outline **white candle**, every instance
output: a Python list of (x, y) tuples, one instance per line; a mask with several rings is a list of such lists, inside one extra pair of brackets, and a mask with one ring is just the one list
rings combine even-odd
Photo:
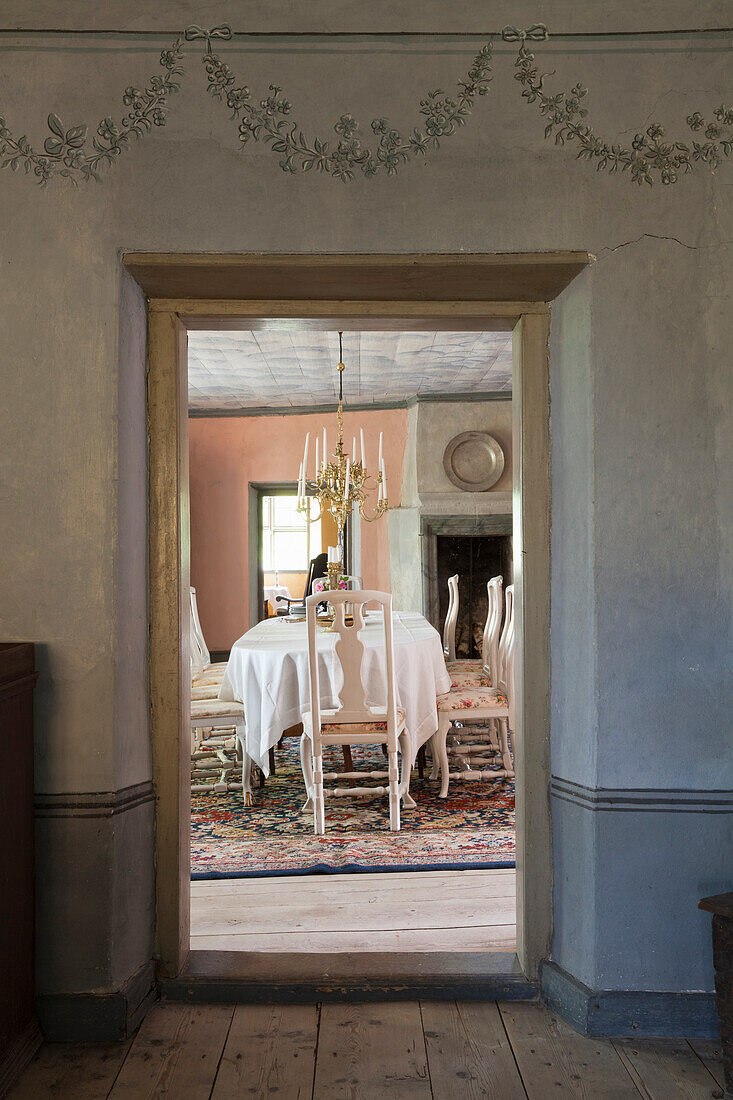
[(319, 476), (319, 439), (317, 434), (315, 440), (315, 479), (317, 480)]
[(360, 430), (360, 438), (361, 460), (362, 469), (366, 470), (365, 449), (364, 431), (362, 427)]
[(356, 463), (357, 452), (356, 445), (356, 438), (354, 435), (352, 446), (352, 464)]
[(382, 479), (381, 487), (382, 489), (382, 498), (385, 499), (387, 498), (387, 488), (386, 473), (386, 469), (383, 459), (382, 461), (381, 467)]
[(346, 463), (345, 478), (344, 496), (345, 500), (348, 500), (349, 492), (350, 468), (350, 461), (347, 455)]
[(303, 480), (303, 465), (301, 461), (299, 468), (298, 483), (298, 496), (302, 498), (305, 494)]
[(328, 460), (327, 437), (326, 429), (324, 426), (323, 433), (323, 458), (324, 468), (328, 464)]
[(383, 434), (380, 430), (379, 439), (378, 462), (378, 469), (381, 470), (383, 463)]
[(308, 461), (308, 457), (309, 443), (310, 433), (306, 434), (304, 449), (303, 466), (303, 477), (304, 483), (307, 478)]

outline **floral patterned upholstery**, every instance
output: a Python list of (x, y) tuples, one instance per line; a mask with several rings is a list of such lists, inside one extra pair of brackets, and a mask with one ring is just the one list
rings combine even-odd
[[(352, 733), (386, 732), (387, 728), (387, 721), (374, 721), (376, 722), (354, 723), (341, 724), (337, 723), (322, 723), (322, 732), (330, 734), (342, 732), (347, 734)], [(398, 729), (405, 722), (406, 714), (404, 709), (397, 707), (397, 723)]]
[(491, 688), (491, 682), (481, 660), (461, 660), (446, 663), (447, 670), (451, 678), (451, 688), (455, 689), (480, 687)]
[(191, 704), (191, 723), (211, 720), (212, 726), (216, 719), (232, 719), (244, 717), (244, 709), (242, 703), (231, 701), (221, 701), (217, 699), (210, 699), (206, 700), (194, 700)]
[(195, 687), (200, 687), (214, 685), (220, 686), (223, 680), (224, 673), (210, 673), (208, 670), (192, 678), (192, 685)]
[(217, 700), (220, 685), (219, 681), (208, 684), (196, 684), (192, 686), (190, 696), (192, 701), (210, 700)]
[(500, 710), (508, 707), (508, 700), (505, 694), (495, 689), (477, 688), (456, 689), (438, 698), (437, 703), (438, 711), (454, 711), (476, 709), (493, 709)]

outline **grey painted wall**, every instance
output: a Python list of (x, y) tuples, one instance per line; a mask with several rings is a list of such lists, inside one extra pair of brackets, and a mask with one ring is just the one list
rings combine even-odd
[[(731, 165), (695, 172), (671, 188), (635, 189), (627, 178), (599, 173), (542, 138), (543, 120), (521, 100), (512, 69), (514, 49), (497, 44), (494, 83), (463, 130), (396, 176), (344, 185), (316, 174), (288, 177), (265, 146), (239, 150), (236, 126), (205, 91), (199, 52), (192, 53), (167, 125), (131, 148), (99, 183), (73, 190), (57, 180), (45, 192), (20, 175), (0, 175), (0, 340), (3, 368), (0, 438), (0, 634), (40, 643), (36, 787), (50, 796), (109, 794), (151, 778), (147, 716), (142, 301), (120, 273), (119, 251), (500, 251), (589, 249), (598, 259), (554, 307), (551, 342), (553, 475), (553, 771), (585, 788), (731, 788), (729, 669), (733, 540), (731, 513)], [(555, 960), (584, 981), (639, 988), (712, 988), (706, 921), (694, 912), (697, 896), (731, 886), (720, 854), (730, 842), (730, 815), (679, 813), (678, 802), (633, 820), (613, 811), (567, 810), (555, 796)], [(125, 859), (115, 853), (123, 835), (81, 816), (43, 819), (38, 903), (42, 944), (39, 980), (44, 992), (113, 988), (150, 953), (152, 862), (150, 826), (129, 829)], [(544, 18), (561, 29), (660, 29), (690, 25), (690, 4), (665, 0), (601, 10), (576, 2), (486, 6), (470, 0), (353, 8), (326, 0), (296, 13), (290, 5), (168, 3), (82, 5), (41, 0), (3, 5), (4, 25), (181, 28), (190, 22), (323, 28), (471, 30)], [(427, 88), (453, 88), (478, 39), (239, 40), (227, 48), (233, 70), (261, 96), (270, 82), (282, 83), (300, 122), (323, 136), (343, 111), (363, 120), (386, 114), (409, 133)], [(711, 111), (730, 90), (728, 38), (552, 39), (542, 51), (553, 88), (586, 82), (593, 124), (608, 138), (630, 137), (653, 116), (679, 135), (691, 110)], [(121, 91), (149, 78), (168, 39), (38, 35), (1, 37), (0, 93), (8, 125), (41, 146), (50, 109), (70, 125), (121, 113)], [(694, 8), (700, 26), (729, 17), (729, 4), (708, 2)]]
[[(389, 516), (390, 572), (395, 603), (405, 609), (426, 612), (423, 578), (424, 566), (420, 515), (425, 514), (473, 515), (491, 512), (512, 513), (511, 493), (513, 460), (512, 425), (512, 406), (509, 400), (489, 401), (470, 401), (442, 402), (421, 401), (409, 411), (403, 473), (403, 486), (400, 507), (391, 510)], [(505, 465), (501, 477), (492, 489), (484, 493), (466, 493), (457, 488), (449, 479), (444, 468), (443, 457), (446, 446), (461, 431), (487, 430), (498, 440), (504, 453)]]

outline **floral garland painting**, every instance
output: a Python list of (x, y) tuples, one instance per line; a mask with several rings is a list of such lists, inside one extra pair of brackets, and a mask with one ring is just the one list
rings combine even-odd
[[(393, 177), (401, 166), (414, 157), (424, 157), (468, 122), (477, 97), (487, 95), (492, 74), (492, 42), (482, 46), (451, 96), (439, 89), (429, 90), (419, 102), (417, 125), (405, 136), (384, 117), (373, 118), (368, 143), (352, 115), (343, 113), (333, 127), (335, 138), (309, 137), (292, 117), (293, 107), (278, 85), (272, 83), (263, 99), (254, 98), (246, 85), (238, 83), (229, 65), (212, 48), (212, 42), (231, 40), (231, 29), (226, 23), (207, 31), (193, 24), (159, 58), (163, 72), (151, 76), (145, 88), (126, 87), (122, 99), (126, 112), (118, 122), (106, 116), (91, 137), (85, 123), (67, 128), (56, 113), (48, 114), (49, 133), (41, 153), (34, 149), (25, 135), (16, 138), (4, 118), (0, 116), (0, 168), (25, 172), (43, 187), (56, 175), (73, 183), (101, 179), (100, 170), (110, 166), (136, 139), (165, 124), (170, 96), (179, 90), (185, 43), (204, 41), (202, 60), (209, 93), (225, 105), (237, 121), (239, 142), (244, 146), (254, 141), (268, 144), (285, 173), (314, 170), (346, 183), (361, 175), (370, 179), (381, 172)], [(597, 170), (628, 172), (628, 178), (637, 185), (675, 184), (681, 175), (704, 163), (713, 172), (733, 151), (733, 107), (721, 103), (707, 119), (697, 110), (685, 119), (691, 136), (682, 141), (669, 138), (660, 124), (648, 125), (637, 133), (629, 146), (603, 139), (588, 122), (587, 89), (577, 82), (569, 91), (547, 92), (543, 84), (549, 74), (541, 74), (526, 43), (546, 41), (548, 34), (545, 24), (535, 24), (525, 31), (507, 26), (502, 32), (503, 41), (519, 43), (515, 75), (527, 103), (536, 105), (546, 121), (544, 134), (558, 145), (575, 144), (577, 158), (594, 163)]]

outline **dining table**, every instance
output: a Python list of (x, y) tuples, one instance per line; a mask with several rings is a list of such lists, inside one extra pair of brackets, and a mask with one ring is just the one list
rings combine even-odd
[[(233, 644), (219, 693), (219, 699), (243, 703), (246, 729), (246, 752), (265, 774), (269, 774), (269, 750), (278, 743), (284, 731), (299, 723), (309, 706), (309, 678), (306, 621), (281, 617), (260, 621)], [(405, 710), (410, 752), (409, 767), (413, 765), (418, 751), (438, 729), (436, 696), (450, 691), (451, 683), (446, 667), (440, 635), (424, 616), (416, 612), (392, 610), (397, 705)], [(366, 611), (360, 638), (364, 645), (362, 678), (370, 705), (384, 705), (386, 694), (386, 675), (382, 611)], [(344, 675), (334, 648), (339, 635), (319, 626), (317, 639), (321, 709), (337, 709)]]

